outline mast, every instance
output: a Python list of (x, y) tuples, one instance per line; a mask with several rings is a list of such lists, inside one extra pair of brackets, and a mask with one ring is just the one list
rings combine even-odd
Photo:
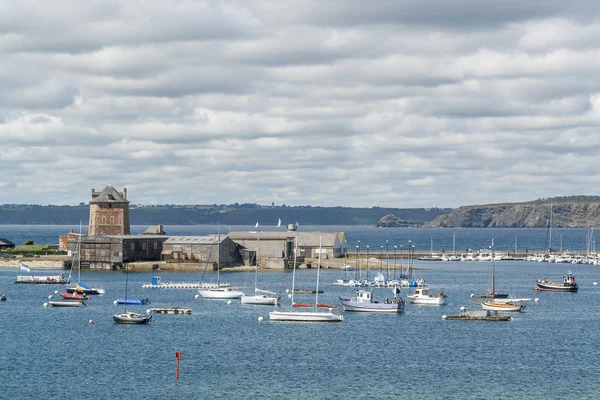
[(217, 257), (217, 289), (220, 285), (220, 222), (218, 218), (218, 235), (217, 244), (218, 248)]
[(453, 256), (455, 256), (455, 229), (453, 232)]
[(298, 246), (298, 235), (297, 233), (295, 239), (294, 260), (293, 269), (292, 282), (291, 303), (292, 309), (293, 311), (294, 300), (295, 280), (296, 264), (297, 260)]
[(495, 298), (495, 273), (494, 260), (495, 256), (494, 249), (494, 242), (492, 238), (491, 253), (492, 273), (492, 287), (491, 291), (492, 295), (492, 298)]
[(124, 311), (125, 314), (126, 312), (127, 299), (128, 289), (128, 264), (124, 264), (126, 265), (126, 277), (125, 294)]
[(258, 272), (259, 260), (258, 256), (259, 246), (260, 235), (260, 231), (258, 231), (257, 238), (256, 256), (255, 275), (254, 295), (256, 296), (257, 294), (257, 280)]
[(320, 237), (319, 253), (318, 262), (317, 275), (316, 292), (315, 307), (315, 311), (316, 311), (318, 307), (319, 285), (319, 278), (321, 266), (321, 262), (322, 242), (322, 234)]

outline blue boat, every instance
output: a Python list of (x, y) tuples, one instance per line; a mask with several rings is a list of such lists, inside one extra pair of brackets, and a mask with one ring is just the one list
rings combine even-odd
[(150, 303), (150, 300), (146, 298), (142, 299), (131, 299), (119, 298), (116, 300), (117, 304), (121, 304), (138, 305), (142, 305)]

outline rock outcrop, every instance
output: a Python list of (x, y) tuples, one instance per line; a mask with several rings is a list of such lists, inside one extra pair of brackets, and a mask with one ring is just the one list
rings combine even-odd
[(376, 227), (404, 227), (411, 226), (411, 224), (407, 221), (401, 219), (401, 218), (397, 217), (393, 214), (388, 214), (386, 215), (380, 219), (376, 225)]
[(530, 203), (501, 204), (495, 205), (467, 206), (460, 207), (449, 214), (442, 215), (422, 225), (426, 227), (502, 227), (511, 228), (520, 227), (543, 228), (550, 226), (550, 217), (552, 213), (552, 227), (562, 228), (593, 227), (600, 225), (600, 202), (565, 202), (556, 204), (534, 202)]

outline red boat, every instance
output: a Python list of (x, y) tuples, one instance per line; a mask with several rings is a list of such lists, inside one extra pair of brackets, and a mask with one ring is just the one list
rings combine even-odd
[(64, 298), (62, 299), (77, 300), (90, 300), (91, 298), (91, 296), (81, 294), (77, 293), (60, 292), (60, 295)]

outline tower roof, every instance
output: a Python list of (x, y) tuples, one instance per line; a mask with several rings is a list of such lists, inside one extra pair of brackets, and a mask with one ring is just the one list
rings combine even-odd
[(108, 184), (100, 193), (92, 191), (92, 200), (90, 200), (90, 204), (99, 203), (129, 203), (129, 201), (124, 198), (122, 194), (118, 192), (115, 188)]

